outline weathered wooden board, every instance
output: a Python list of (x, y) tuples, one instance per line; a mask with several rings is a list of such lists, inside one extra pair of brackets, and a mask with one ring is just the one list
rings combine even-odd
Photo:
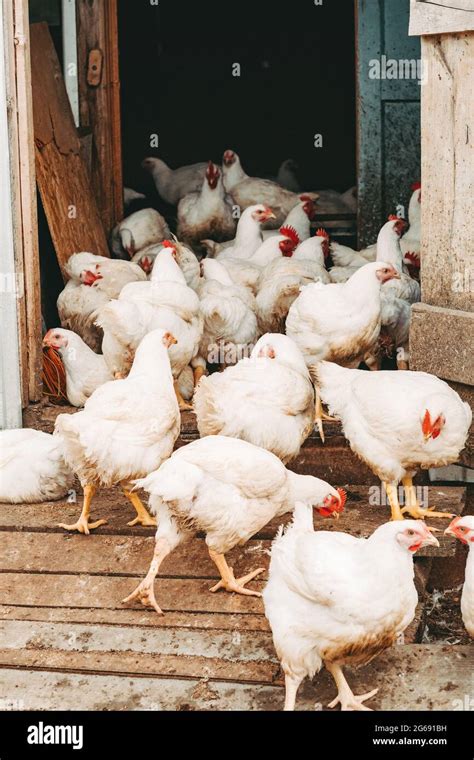
[[(390, 510), (386, 503), (385, 496), (379, 487), (349, 486), (345, 511), (339, 519), (320, 518), (316, 513), (314, 519), (315, 528), (347, 532), (357, 536), (367, 537), (379, 526), (390, 519)], [(66, 542), (72, 538), (57, 526), (59, 522), (74, 522), (79, 514), (81, 496), (78, 492), (78, 503), (51, 502), (34, 505), (10, 505), (0, 504), (0, 530), (35, 532), (60, 533)], [(92, 516), (108, 519), (108, 524), (99, 528), (89, 537), (77, 536), (75, 545), (79, 548), (92, 538), (106, 536), (154, 536), (155, 528), (128, 527), (126, 523), (134, 516), (133, 509), (119, 488), (99, 491), (92, 504)], [(431, 487), (427, 490), (429, 507), (460, 515), (465, 507), (466, 492), (464, 487)], [(420, 550), (416, 556), (455, 556), (455, 542), (441, 534), (438, 538), (441, 548), (428, 547)], [(271, 520), (253, 537), (259, 541), (272, 541), (280, 525), (289, 523), (292, 513)], [(254, 562), (260, 563), (263, 558), (261, 552), (257, 552)], [(182, 546), (182, 553), (176, 556), (184, 556), (187, 550)], [(251, 551), (247, 552), (244, 546), (244, 556), (251, 556)], [(435, 520), (435, 527), (441, 527), (439, 521)], [(382, 505), (378, 505), (379, 498), (383, 498)], [(166, 562), (174, 562), (171, 557)], [(262, 545), (263, 550), (268, 546)], [(147, 553), (149, 558), (151, 549)]]
[[(76, 710), (79, 694), (82, 709), (102, 710), (281, 710), (283, 705), (283, 689), (279, 686), (250, 684), (213, 680), (206, 677), (188, 679), (108, 676), (84, 673), (52, 672), (45, 668), (34, 671), (4, 667), (0, 681), (0, 700), (16, 700), (21, 709), (35, 710)], [(378, 710), (429, 711), (462, 709), (466, 696), (472, 693), (472, 673), (474, 669), (474, 647), (466, 646), (453, 647), (441, 646), (411, 645), (393, 648), (367, 666), (356, 671), (347, 670), (348, 679), (355, 693), (361, 693), (378, 686), (380, 690), (369, 705)], [(312, 681), (305, 681), (298, 694), (297, 709), (313, 711), (322, 709), (335, 695), (334, 683), (325, 670)]]
[(474, 8), (471, 0), (411, 0), (410, 26), (409, 31), (410, 35), (424, 35), (443, 34), (474, 30)]
[[(121, 600), (137, 587), (137, 579), (129, 577), (55, 574), (32, 574), (10, 573), (0, 573), (0, 605), (15, 605), (123, 609)], [(250, 614), (261, 613), (263, 608), (261, 599), (220, 591), (214, 594), (209, 591), (212, 581), (207, 580), (158, 578), (155, 590), (157, 600), (164, 612), (171, 610), (182, 612), (209, 612)], [(264, 583), (254, 580), (248, 587), (259, 591), (263, 589)], [(139, 608), (140, 602), (133, 605)]]
[[(92, 128), (93, 142), (91, 183), (102, 220), (107, 233), (123, 216), (123, 202), (120, 109), (120, 92), (118, 50), (117, 0), (77, 0), (78, 76), (81, 126)], [(95, 51), (100, 53), (101, 66), (94, 83), (88, 82), (89, 61), (90, 55)]]
[[(474, 147), (472, 117), (472, 93), (474, 89), (474, 32), (423, 37), (422, 44), (423, 61), (429, 75), (422, 89), (422, 172), (423, 192), (422, 215), (422, 301), (431, 305), (474, 312), (474, 301), (472, 297), (473, 273), (474, 229), (471, 221), (474, 192)], [(456, 377), (457, 382), (463, 382), (463, 377)]]
[(0, 620), (20, 620), (54, 622), (83, 623), (89, 624), (101, 623), (119, 626), (140, 626), (156, 628), (183, 628), (213, 630), (256, 631), (269, 631), (269, 625), (263, 614), (214, 613), (200, 613), (168, 611), (165, 615), (159, 616), (152, 610), (146, 609), (142, 606), (136, 608), (126, 607), (122, 609), (80, 608), (60, 607), (30, 607), (10, 605), (0, 605)]
[[(90, 535), (86, 538), (80, 535), (8, 532), (3, 530), (0, 534), (0, 565), (2, 571), (32, 573), (81, 573), (140, 577), (147, 572), (153, 553), (154, 537)], [(219, 574), (209, 555), (204, 540), (195, 539), (180, 546), (164, 561), (160, 570), (160, 576), (188, 578), (219, 578)], [(243, 547), (237, 547), (228, 554), (227, 558), (236, 575), (241, 576), (260, 566), (268, 566), (270, 541), (251, 540)]]
[(105, 232), (94, 200), (88, 175), (81, 154), (81, 145), (76, 130), (59, 63), (47, 24), (41, 23), (31, 25), (31, 53), (34, 131), (36, 150), (36, 173), (42, 200), (59, 263), (62, 269), (71, 254), (78, 251), (88, 251), (105, 256), (109, 255)]

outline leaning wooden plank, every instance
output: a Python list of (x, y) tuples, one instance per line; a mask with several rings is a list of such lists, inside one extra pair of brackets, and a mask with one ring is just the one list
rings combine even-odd
[[(107, 575), (129, 575), (141, 577), (147, 572), (153, 553), (154, 537), (143, 537), (91, 535), (88, 537), (65, 534), (19, 533), (7, 531), (0, 533), (0, 570), (5, 571), (71, 573), (83, 573)], [(195, 538), (178, 547), (162, 564), (160, 576), (191, 578), (219, 578), (218, 571), (209, 556), (205, 541)], [(227, 558), (237, 577), (243, 575), (260, 566), (268, 567), (270, 541), (251, 540), (244, 547), (237, 547), (227, 554)]]
[[(132, 578), (93, 576), (84, 574), (79, 576), (59, 574), (14, 574), (5, 572), (0, 574), (0, 604), (14, 605), (124, 609), (121, 600), (133, 591), (137, 584), (137, 579)], [(209, 589), (212, 584), (209, 580), (179, 580), (160, 578), (157, 584), (156, 594), (163, 611), (171, 610), (183, 612), (262, 613), (263, 607), (261, 599), (220, 591), (212, 594)], [(253, 580), (249, 588), (261, 591), (264, 584)]]
[(118, 626), (142, 626), (156, 628), (181, 628), (215, 630), (252, 631), (269, 631), (269, 625), (263, 614), (252, 614), (198, 613), (168, 611), (164, 616), (157, 616), (154, 611), (143, 608), (103, 609), (56, 607), (29, 607), (0, 605), (0, 620), (17, 620), (95, 624), (100, 623)]
[(78, 251), (88, 251), (105, 256), (109, 255), (106, 237), (93, 195), (87, 171), (82, 158), (80, 141), (77, 134), (59, 63), (47, 25), (41, 23), (31, 25), (31, 51), (33, 106), (37, 179), (51, 234), (60, 266), (64, 275), (64, 265), (71, 254)]
[[(283, 689), (278, 686), (248, 684), (215, 681), (206, 677), (194, 679), (104, 676), (84, 673), (52, 672), (46, 668), (35, 671), (4, 668), (0, 681), (0, 700), (12, 701), (13, 709), (47, 710), (132, 710), (281, 710), (283, 705)], [(378, 686), (380, 690), (369, 704), (377, 710), (406, 711), (466, 710), (466, 696), (472, 694), (472, 673), (474, 669), (474, 648), (469, 646), (441, 646), (412, 645), (392, 648), (367, 666), (356, 671), (347, 670), (348, 678), (355, 693), (362, 693)], [(297, 710), (322, 710), (335, 695), (335, 686), (324, 670), (312, 682), (306, 681), (298, 693)]]
[(28, 378), (29, 398), (32, 402), (40, 400), (42, 395), (41, 371), (42, 367), (42, 353), (41, 342), (42, 334), (39, 247), (37, 224), (37, 207), (34, 140), (31, 127), (33, 116), (31, 77), (30, 44), (28, 13), (28, 0), (14, 0), (15, 44), (16, 78), (21, 199), (24, 283), (25, 290), (26, 320), (28, 355)]

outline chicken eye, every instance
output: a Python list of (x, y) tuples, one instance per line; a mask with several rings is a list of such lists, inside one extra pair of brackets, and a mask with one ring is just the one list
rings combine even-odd
[(411, 529), (408, 529), (406, 532), (407, 535), (411, 536), (415, 535), (415, 531)]

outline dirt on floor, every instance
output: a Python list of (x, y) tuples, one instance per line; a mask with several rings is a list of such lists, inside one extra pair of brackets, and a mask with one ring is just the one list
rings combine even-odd
[(442, 591), (435, 590), (427, 594), (425, 610), (425, 624), (422, 637), (422, 643), (442, 643), (454, 645), (459, 644), (471, 644), (472, 640), (466, 630), (461, 616), (460, 603), (462, 585), (455, 588)]

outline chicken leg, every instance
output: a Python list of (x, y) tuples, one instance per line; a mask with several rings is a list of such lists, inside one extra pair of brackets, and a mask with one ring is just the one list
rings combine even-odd
[(187, 402), (185, 400), (182, 396), (178, 386), (176, 379), (174, 382), (174, 388), (180, 411), (184, 411), (188, 410), (191, 411), (193, 410), (193, 406)]
[(259, 568), (236, 580), (233, 571), (228, 565), (224, 555), (216, 552), (209, 548), (209, 554), (211, 558), (216, 565), (221, 575), (221, 580), (209, 590), (214, 593), (223, 587), (226, 591), (239, 593), (245, 595), (261, 597), (261, 593), (244, 588), (247, 583), (265, 570), (265, 568)]
[(319, 432), (322, 441), (324, 444), (325, 440), (323, 425), (323, 420), (332, 421), (336, 419), (328, 415), (323, 411), (319, 388), (316, 385), (315, 390), (315, 416), (314, 420)]
[(122, 488), (126, 497), (131, 503), (135, 509), (138, 516), (126, 524), (129, 526), (134, 526), (138, 524), (143, 526), (156, 527), (157, 525), (156, 519), (150, 515), (140, 499), (137, 493), (131, 490), (128, 483), (122, 483)]
[(440, 518), (446, 518), (451, 519), (455, 517), (456, 514), (433, 511), (433, 509), (427, 508), (425, 509), (421, 507), (417, 499), (416, 488), (413, 484), (412, 477), (406, 477), (402, 479), (405, 495), (405, 502), (406, 506), (402, 509), (402, 514), (407, 513), (414, 519), (424, 519), (425, 517)]
[(391, 509), (391, 520), (404, 520), (398, 497), (398, 487), (396, 483), (393, 483), (384, 481), (383, 483)]
[(325, 667), (331, 674), (335, 681), (338, 691), (336, 698), (328, 704), (328, 708), (333, 708), (339, 703), (341, 706), (341, 711), (371, 711), (371, 708), (365, 706), (363, 702), (372, 697), (378, 692), (378, 688), (361, 695), (354, 695), (342, 671), (342, 667), (336, 664), (325, 661)]
[(206, 372), (205, 368), (199, 365), (199, 366), (195, 367), (194, 372), (193, 370), (194, 380), (194, 385), (195, 387), (198, 385), (200, 378), (206, 374)]
[(154, 582), (162, 562), (171, 550), (171, 546), (165, 538), (156, 539), (153, 558), (146, 576), (136, 589), (128, 596), (122, 600), (122, 603), (128, 603), (138, 598), (144, 606), (153, 608), (160, 615), (164, 614), (156, 601), (154, 589)]
[(298, 676), (285, 673), (285, 698), (284, 711), (294, 711), (295, 707), (296, 697), (298, 689), (303, 679)]
[(83, 506), (81, 514), (78, 520), (75, 524), (67, 524), (61, 523), (57, 526), (69, 531), (77, 531), (86, 535), (89, 535), (90, 531), (102, 525), (107, 523), (107, 520), (101, 519), (92, 523), (89, 522), (91, 501), (96, 491), (96, 487), (90, 483), (84, 486)]

